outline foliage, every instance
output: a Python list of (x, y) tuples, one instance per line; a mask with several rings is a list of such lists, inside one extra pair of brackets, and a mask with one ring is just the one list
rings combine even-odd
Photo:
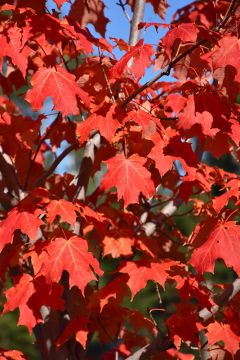
[[(0, 183), (1, 222), (0, 235), (0, 273), (3, 302), (2, 315), (19, 309), (18, 325), (25, 326), (33, 335), (44, 359), (96, 359), (93, 349), (100, 346), (102, 359), (177, 359), (238, 358), (240, 338), (239, 323), (239, 210), (240, 200), (238, 170), (231, 172), (219, 167), (224, 156), (238, 165), (240, 134), (238, 97), (240, 90), (239, 0), (195, 1), (176, 12), (172, 24), (142, 23), (138, 26), (148, 32), (148, 27), (168, 27), (166, 35), (154, 46), (141, 40), (133, 46), (120, 39), (112, 39), (110, 44), (104, 37), (108, 20), (104, 14), (104, 2), (100, 0), (75, 0), (68, 15), (62, 20), (58, 12), (48, 13), (44, 0), (7, 0), (0, 8), (1, 30), (0, 165), (1, 176)], [(77, 176), (71, 173), (57, 174), (54, 169), (73, 151), (81, 158)], [(0, 349), (0, 359), (25, 359), (22, 349)], [(218, 281), (216, 276), (219, 259), (223, 267), (229, 267), (231, 286)], [(162, 19), (168, 4), (164, 1), (147, 0)], [(54, 120), (49, 121), (48, 114), (39, 113), (48, 97), (52, 97)], [(142, 86), (140, 80), (152, 64), (158, 74)], [(95, 38), (85, 26), (90, 21), (103, 38)], [(118, 61), (114, 55), (114, 47), (126, 52)], [(203, 161), (208, 153), (216, 161), (208, 164)], [(181, 217), (190, 223), (186, 226), (179, 226)], [(50, 152), (54, 155), (50, 164), (45, 161)], [(172, 81), (162, 81), (165, 75), (172, 75)], [(55, 0), (59, 10), (65, 1)], [(136, 1), (127, 0), (133, 10)], [(151, 301), (145, 295), (149, 290), (152, 295)], [(137, 297), (142, 306), (135, 306)], [(124, 12), (126, 4), (119, 2)]]

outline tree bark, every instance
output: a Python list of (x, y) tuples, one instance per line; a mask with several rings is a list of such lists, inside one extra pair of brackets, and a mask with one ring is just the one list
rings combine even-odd
[(135, 6), (134, 8), (133, 17), (131, 21), (130, 35), (129, 38), (129, 45), (134, 46), (138, 41), (140, 37), (140, 31), (138, 28), (139, 23), (141, 22), (143, 18), (146, 0), (136, 0)]

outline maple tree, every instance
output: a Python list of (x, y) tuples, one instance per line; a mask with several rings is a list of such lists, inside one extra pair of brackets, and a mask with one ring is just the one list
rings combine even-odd
[[(0, 267), (1, 295), (3, 300), (2, 315), (19, 309), (18, 325), (23, 325), (34, 335), (43, 359), (91, 359), (94, 343), (101, 345), (101, 359), (238, 359), (240, 355), (239, 306), (240, 287), (239, 234), (240, 184), (238, 174), (207, 162), (206, 153), (218, 160), (226, 156), (238, 164), (240, 135), (238, 96), (240, 92), (239, 0), (193, 1), (175, 13), (171, 24), (142, 22), (145, 0), (118, 1), (119, 9), (129, 18), (126, 8), (128, 4), (133, 12), (129, 44), (120, 39), (105, 40), (106, 26), (110, 20), (104, 14), (105, 0), (74, 1), (54, 0), (58, 9), (50, 13), (44, 0), (8, 0), (0, 5), (1, 28), (0, 49), (1, 78), (0, 113), (0, 215)], [(149, 27), (164, 27), (166, 34), (155, 44), (147, 44), (140, 38), (140, 30), (147, 32)], [(70, 153), (78, 159), (78, 173), (59, 174), (54, 171)], [(219, 260), (232, 275), (231, 284), (219, 283), (215, 271)], [(26, 355), (17, 349), (0, 349), (0, 359), (25, 359)], [(163, 20), (168, 6), (166, 1), (146, 0)], [(141, 80), (146, 70), (153, 65), (157, 75), (142, 85)], [(52, 99), (53, 106), (52, 117), (41, 111), (48, 97)], [(191, 229), (187, 231), (178, 226), (178, 218), (191, 222)], [(62, 19), (60, 9), (65, 2), (69, 3), (70, 13)], [(92, 23), (102, 37), (95, 37), (85, 26)], [(144, 293), (153, 291), (154, 301), (150, 303)], [(125, 54), (118, 60), (114, 54), (115, 47)], [(165, 301), (169, 290), (175, 294), (173, 299)], [(141, 302), (144, 312), (137, 306), (136, 297)], [(53, 159), (45, 161), (51, 152)]]

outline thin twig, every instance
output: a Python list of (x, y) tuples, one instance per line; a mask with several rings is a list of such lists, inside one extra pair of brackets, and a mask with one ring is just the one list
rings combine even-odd
[(118, 1), (120, 2), (115, 4), (121, 7), (123, 12), (129, 23), (131, 23), (131, 19), (128, 13), (125, 8), (127, 4), (126, 1), (124, 5), (122, 0), (120, 0)]
[(223, 28), (225, 24), (226, 24), (234, 10), (235, 6), (239, 0), (232, 0), (232, 1), (223, 19), (218, 26), (217, 25), (216, 31), (218, 31), (222, 28)]
[(39, 178), (35, 181), (32, 187), (34, 188), (39, 186), (53, 173), (56, 168), (67, 155), (78, 146), (78, 142), (74, 142), (74, 143), (64, 150), (55, 160), (48, 170)]
[(102, 59), (99, 48), (98, 48), (100, 60), (100, 64), (103, 74), (105, 80), (109, 91), (111, 97), (112, 103), (115, 103), (116, 101), (111, 88), (108, 78), (106, 74), (106, 72), (102, 63)]
[(160, 292), (159, 285), (156, 281), (155, 283), (155, 286), (158, 299), (159, 304), (161, 307), (162, 303), (162, 300)]

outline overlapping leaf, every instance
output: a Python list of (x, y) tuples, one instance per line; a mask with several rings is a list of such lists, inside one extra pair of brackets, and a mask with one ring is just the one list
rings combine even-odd
[[(202, 240), (203, 244), (199, 247), (193, 251), (192, 258), (191, 256), (190, 262), (201, 274), (207, 271), (213, 272), (214, 268), (215, 261), (219, 258), (223, 259), (227, 266), (233, 266), (234, 270), (238, 272), (240, 269), (240, 265), (238, 253), (238, 249), (240, 245), (240, 240), (239, 227), (236, 223), (232, 221), (228, 221), (224, 223), (220, 221), (210, 230), (209, 226), (211, 222), (202, 227), (198, 234), (193, 242), (197, 242)], [(206, 228), (209, 229), (209, 233), (208, 233), (206, 238), (202, 238), (206, 235)]]
[(127, 206), (132, 203), (137, 203), (139, 197), (140, 191), (144, 196), (149, 197), (153, 195), (155, 191), (154, 184), (151, 178), (151, 174), (144, 166), (146, 159), (134, 154), (128, 158), (121, 154), (117, 154), (115, 157), (108, 160), (106, 162), (108, 170), (101, 182), (101, 187), (108, 190), (113, 187), (117, 187), (118, 199), (119, 201), (123, 197), (125, 206)]
[(28, 57), (32, 52), (31, 48), (26, 45), (27, 37), (25, 37), (23, 32), (20, 28), (16, 26), (8, 28), (7, 37), (2, 34), (1, 36), (0, 59), (0, 67), (2, 64), (2, 56), (9, 56), (12, 60), (13, 64), (17, 66), (22, 73), (25, 78), (28, 64)]
[(47, 258), (42, 267), (40, 274), (45, 276), (48, 282), (50, 283), (59, 281), (64, 270), (68, 271), (69, 275), (69, 281), (70, 287), (77, 286), (83, 293), (86, 286), (89, 282), (97, 278), (91, 270), (90, 266), (92, 267), (96, 274), (101, 275), (102, 271), (99, 266), (98, 262), (88, 250), (88, 245), (85, 239), (77, 236), (73, 236), (68, 239), (62, 238), (57, 238), (53, 240), (46, 246), (45, 250), (48, 254)]
[(57, 68), (42, 68), (37, 71), (32, 78), (31, 83), (33, 88), (29, 90), (26, 95), (26, 99), (31, 105), (34, 110), (39, 110), (42, 108), (43, 104), (47, 97), (53, 97), (54, 109), (61, 111), (63, 115), (74, 114), (79, 114), (79, 109), (77, 105), (77, 96), (86, 106), (90, 105), (89, 98), (86, 92), (79, 87), (75, 80), (75, 76), (71, 74), (66, 70), (60, 66), (55, 67)]
[(212, 345), (222, 341), (224, 342), (224, 348), (228, 351), (234, 356), (237, 351), (239, 350), (240, 336), (239, 336), (233, 332), (229, 324), (220, 324), (219, 322), (215, 321), (215, 322), (210, 324), (207, 328), (208, 332), (207, 331), (207, 336), (209, 344)]
[(68, 222), (69, 224), (73, 225), (76, 221), (76, 216), (77, 207), (73, 204), (70, 202), (65, 200), (65, 199), (62, 199), (58, 200), (53, 200), (48, 204), (46, 208), (47, 212), (47, 219), (49, 223), (51, 223), (55, 220), (57, 216), (60, 216), (62, 221)]
[(154, 53), (153, 47), (152, 46), (147, 44), (143, 44), (143, 40), (140, 40), (135, 46), (131, 48), (131, 50), (126, 53), (114, 66), (111, 70), (110, 74), (112, 78), (117, 78), (122, 76), (127, 66), (127, 65), (131, 58), (133, 58), (133, 64), (132, 71), (138, 80), (139, 79), (144, 75), (145, 69), (146, 68), (150, 66), (151, 62), (151, 58)]
[(149, 263), (138, 261), (140, 262), (127, 262), (125, 266), (120, 267), (119, 271), (123, 273), (127, 273), (129, 276), (127, 283), (131, 291), (132, 295), (132, 299), (140, 290), (144, 288), (149, 280), (155, 281), (164, 287), (165, 282), (169, 275), (167, 271), (170, 270), (171, 266), (175, 265), (177, 264), (171, 261), (160, 263), (155, 263), (153, 262)]
[(0, 252), (6, 244), (12, 243), (13, 239), (14, 231), (18, 229), (22, 231), (22, 233), (27, 234), (32, 241), (36, 238), (38, 232), (39, 226), (43, 224), (42, 220), (38, 218), (36, 214), (23, 210), (19, 207), (16, 207), (8, 213), (8, 217), (1, 223), (0, 232)]

